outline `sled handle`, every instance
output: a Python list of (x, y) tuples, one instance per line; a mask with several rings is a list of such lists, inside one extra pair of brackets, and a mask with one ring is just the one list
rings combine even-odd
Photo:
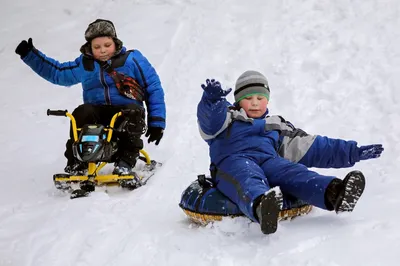
[(50, 115), (53, 116), (67, 116), (68, 111), (66, 110), (53, 110), (47, 109), (47, 115), (50, 116)]
[(123, 113), (121, 112), (117, 112), (119, 113), (114, 114), (114, 116), (113, 116), (109, 125), (111, 127), (108, 130), (107, 141), (109, 142), (111, 141), (112, 133), (113, 135), (113, 130), (115, 122), (120, 115), (121, 117)]
[(78, 132), (77, 134), (78, 129), (76, 123), (76, 121), (73, 115), (71, 114), (66, 110), (53, 110), (47, 109), (47, 115), (50, 116), (60, 116), (69, 117), (71, 121), (73, 136), (75, 142), (78, 141)]

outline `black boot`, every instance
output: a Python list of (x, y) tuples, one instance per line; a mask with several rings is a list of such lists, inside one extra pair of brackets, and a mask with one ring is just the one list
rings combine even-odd
[(71, 160), (73, 161), (69, 161), (64, 169), (65, 172), (72, 175), (86, 175), (88, 171), (88, 163), (83, 162), (75, 160)]
[(266, 194), (261, 196), (260, 202), (256, 206), (256, 218), (258, 218), (261, 227), (261, 231), (265, 234), (271, 234), (277, 231), (279, 214), (282, 206), (282, 196), (279, 192), (278, 196), (275, 190), (271, 190)]
[(326, 205), (329, 210), (334, 210), (338, 213), (343, 212), (352, 212), (364, 190), (365, 186), (365, 178), (363, 174), (359, 171), (350, 171), (343, 180), (338, 179), (334, 179), (328, 186), (325, 193), (325, 197)]
[(120, 159), (115, 163), (115, 167), (113, 171), (113, 174), (118, 175), (130, 175), (134, 172), (134, 168), (136, 164), (137, 160), (139, 156), (139, 151), (135, 152), (129, 152), (125, 151)]

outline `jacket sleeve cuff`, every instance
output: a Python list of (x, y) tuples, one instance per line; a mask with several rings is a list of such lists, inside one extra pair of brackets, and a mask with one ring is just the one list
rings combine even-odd
[(351, 155), (352, 162), (351, 162), (353, 165), (358, 162), (360, 161), (359, 152), (359, 146), (358, 148), (357, 143), (355, 143), (354, 147), (352, 149), (351, 153), (352, 157)]
[(159, 127), (165, 129), (166, 125), (165, 118), (159, 117), (148, 117), (148, 126), (151, 127)]

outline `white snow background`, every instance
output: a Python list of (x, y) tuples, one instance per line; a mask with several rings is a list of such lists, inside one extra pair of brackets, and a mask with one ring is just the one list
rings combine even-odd
[[(0, 108), (0, 266), (171, 265), (253, 265), (305, 265), (309, 266), (368, 265), (399, 265), (400, 257), (400, 154), (400, 0), (305, 0), (301, 1), (287, 0), (147, 0), (77, 0), (61, 1), (49, 0), (13, 1), (1, 0), (0, 9)], [(232, 87), (237, 77), (248, 68), (260, 71), (267, 76), (271, 89), (270, 113), (280, 115), (309, 133), (359, 141), (360, 145), (383, 143), (385, 150), (380, 159), (361, 162), (350, 169), (313, 169), (342, 178), (354, 168), (363, 171), (367, 179), (366, 190), (353, 213), (340, 215), (317, 209), (307, 216), (280, 223), (278, 231), (270, 236), (262, 235), (258, 225), (244, 218), (226, 219), (211, 226), (199, 227), (190, 223), (178, 205), (182, 191), (201, 173), (208, 173), (208, 147), (197, 132), (196, 109), (202, 93), (200, 86), (208, 78), (217, 78), (226, 87)], [(114, 21), (119, 37), (129, 49), (139, 49), (157, 69), (165, 91), (167, 108), (167, 129), (159, 146), (146, 144), (145, 149), (153, 159), (163, 162), (163, 166), (144, 187), (132, 192), (94, 193), (88, 198), (73, 200), (56, 190), (52, 181), (52, 175), (63, 170), (66, 161), (63, 155), (69, 128), (69, 119), (62, 117), (47, 117), (47, 108), (72, 110), (82, 102), (80, 84), (69, 88), (50, 84), (31, 71), (14, 52), (20, 41), (32, 37), (34, 45), (47, 55), (60, 61), (74, 60), (79, 54), (87, 25), (98, 17)], [(227, 99), (233, 100), (233, 93)]]

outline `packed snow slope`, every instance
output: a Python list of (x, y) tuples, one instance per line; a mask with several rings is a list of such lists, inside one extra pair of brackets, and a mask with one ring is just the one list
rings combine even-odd
[[(400, 0), (303, 0), (246, 0), (159, 0), (143, 1), (113, 0), (27, 1), (3, 1), (0, 11), (1, 105), (0, 122), (0, 265), (14, 266), (159, 265), (305, 265), (309, 266), (368, 265), (398, 265), (400, 241), (399, 218), (400, 122)], [(358, 141), (360, 145), (382, 143), (385, 148), (382, 158), (359, 163), (353, 168), (363, 171), (367, 179), (366, 190), (354, 212), (340, 215), (316, 209), (308, 216), (280, 223), (277, 233), (269, 236), (262, 235), (258, 225), (244, 218), (230, 219), (205, 227), (192, 225), (178, 206), (182, 191), (201, 173), (206, 173), (208, 168), (208, 148), (197, 131), (196, 108), (202, 92), (200, 85), (207, 78), (217, 78), (226, 87), (232, 87), (237, 77), (247, 69), (259, 70), (267, 76), (271, 89), (270, 113), (281, 115), (298, 127), (310, 133)], [(147, 185), (133, 192), (112, 191), (108, 194), (100, 191), (87, 198), (73, 200), (54, 189), (51, 176), (65, 167), (63, 154), (70, 124), (67, 118), (46, 116), (47, 108), (72, 110), (82, 102), (80, 84), (67, 88), (50, 84), (31, 71), (13, 51), (20, 41), (32, 37), (35, 46), (47, 55), (62, 61), (74, 60), (79, 54), (87, 25), (98, 18), (111, 19), (116, 26), (118, 35), (129, 49), (139, 49), (152, 63), (158, 72), (165, 90), (167, 109), (167, 129), (159, 146), (145, 144), (152, 158), (164, 164)], [(313, 169), (343, 178), (350, 169)]]

